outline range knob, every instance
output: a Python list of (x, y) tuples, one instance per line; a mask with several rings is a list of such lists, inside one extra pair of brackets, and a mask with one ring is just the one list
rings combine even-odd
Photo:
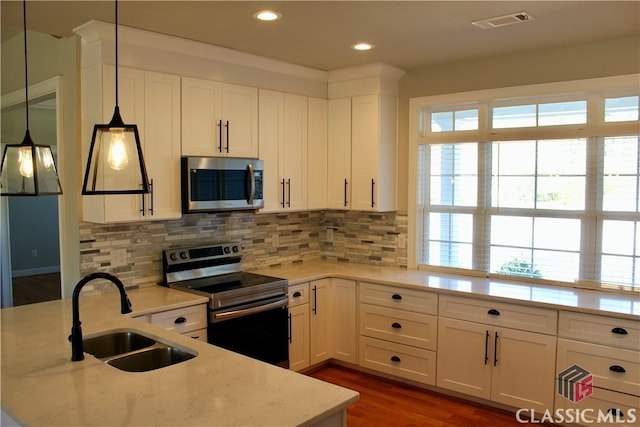
[(224, 252), (225, 254), (229, 254), (230, 252), (230, 247), (226, 246), (224, 248)]
[(184, 252), (180, 252), (180, 258), (184, 260), (188, 259), (188, 255), (187, 252), (183, 251)]
[(170, 258), (172, 261), (176, 261), (178, 258), (178, 257), (177, 253), (172, 253), (170, 254)]
[(233, 245), (235, 246), (232, 247), (232, 251), (235, 253), (239, 252), (239, 250), (238, 246)]

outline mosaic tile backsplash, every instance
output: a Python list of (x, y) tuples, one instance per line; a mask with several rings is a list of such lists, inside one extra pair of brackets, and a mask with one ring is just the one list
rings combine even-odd
[[(407, 233), (407, 215), (398, 212), (381, 213), (350, 211), (306, 211), (298, 212), (259, 214), (248, 212), (228, 212), (212, 214), (191, 214), (175, 220), (109, 224), (80, 223), (81, 276), (97, 271), (106, 271), (117, 275), (128, 288), (154, 286), (162, 281), (162, 251), (167, 248), (206, 245), (219, 242), (240, 242), (243, 248), (243, 269), (250, 270), (274, 265), (301, 262), (321, 258), (335, 260), (407, 267), (406, 239)], [(96, 283), (85, 288), (89, 292), (102, 292), (106, 284)]]

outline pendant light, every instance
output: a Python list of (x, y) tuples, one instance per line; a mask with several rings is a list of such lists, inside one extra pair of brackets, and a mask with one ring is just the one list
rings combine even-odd
[(0, 175), (0, 195), (5, 196), (37, 196), (62, 194), (61, 188), (51, 147), (44, 145), (36, 145), (30, 137), (29, 127), (28, 88), (27, 45), (26, 0), (23, 1), (24, 48), (26, 131), (24, 138), (21, 144), (6, 145), (3, 156)]
[(82, 195), (137, 194), (144, 194), (149, 193), (148, 179), (142, 153), (141, 145), (137, 125), (133, 124), (124, 124), (120, 114), (118, 102), (118, 4), (116, 0), (115, 5), (115, 107), (113, 116), (109, 124), (96, 124), (94, 128), (84, 178)]

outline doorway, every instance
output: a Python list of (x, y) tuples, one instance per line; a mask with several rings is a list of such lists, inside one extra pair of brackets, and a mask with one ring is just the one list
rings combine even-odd
[[(62, 286), (60, 265), (59, 200), (57, 196), (26, 197), (2, 197), (3, 224), (2, 251), (2, 306), (22, 305), (52, 300), (61, 298)], [(57, 134), (56, 92), (29, 101), (30, 134), (36, 144), (50, 145), (57, 163)], [(25, 118), (25, 106), (23, 102), (2, 108), (1, 142), (14, 144), (22, 141), (26, 127)]]

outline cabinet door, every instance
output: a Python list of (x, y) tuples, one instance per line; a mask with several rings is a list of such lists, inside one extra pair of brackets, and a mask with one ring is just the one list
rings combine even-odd
[(281, 210), (283, 201), (283, 185), (281, 184), (279, 158), (279, 148), (283, 145), (284, 131), (284, 95), (279, 92), (261, 89), (259, 93), (259, 157), (264, 163), (264, 177), (263, 185), (264, 207), (260, 212), (272, 212)]
[(309, 366), (309, 304), (303, 304), (289, 308), (290, 324), (289, 365), (290, 370), (298, 371)]
[(492, 328), (482, 324), (445, 318), (438, 319), (437, 380), (437, 386), (488, 400), (491, 396), (491, 385), (492, 365), (490, 341), (493, 332)]
[(327, 115), (327, 100), (316, 98), (308, 98), (308, 122), (307, 167), (307, 203), (308, 209), (327, 209)]
[(331, 344), (331, 294), (331, 279), (323, 279), (310, 282), (310, 365), (322, 362), (329, 359), (332, 353)]
[(332, 209), (349, 209), (351, 201), (351, 164), (352, 160), (351, 155), (351, 98), (343, 98), (339, 99), (333, 99), (328, 102), (328, 175), (327, 189), (328, 195), (328, 207)]
[(356, 326), (357, 322), (356, 307), (356, 295), (357, 287), (354, 281), (342, 279), (331, 279), (331, 298), (332, 318), (331, 318), (333, 346), (332, 357), (338, 360), (353, 363), (357, 363), (357, 335)]
[(257, 88), (228, 84), (223, 84), (222, 91), (222, 98), (223, 112), (222, 117), (224, 130), (223, 133), (224, 142), (222, 147), (223, 155), (227, 155), (231, 157), (243, 157), (256, 158), (258, 154), (258, 92)]
[(523, 408), (533, 408), (541, 413), (552, 408), (554, 403), (556, 337), (535, 333), (496, 327), (492, 335), (490, 345), (493, 349), (494, 355), (491, 362), (492, 369), (491, 400), (514, 407)]
[(220, 138), (223, 130), (220, 126), (222, 118), (222, 84), (218, 82), (182, 77), (182, 155), (189, 156), (221, 156), (222, 141)]
[(145, 123), (144, 156), (149, 179), (152, 184), (151, 193), (145, 196), (144, 217), (150, 219), (168, 219), (181, 218), (180, 172), (180, 80), (178, 76), (145, 71)]
[(307, 208), (307, 101), (307, 97), (289, 94), (284, 94), (284, 133), (283, 146), (280, 152), (282, 176), (285, 180), (286, 197), (285, 209), (298, 210), (303, 210)]

